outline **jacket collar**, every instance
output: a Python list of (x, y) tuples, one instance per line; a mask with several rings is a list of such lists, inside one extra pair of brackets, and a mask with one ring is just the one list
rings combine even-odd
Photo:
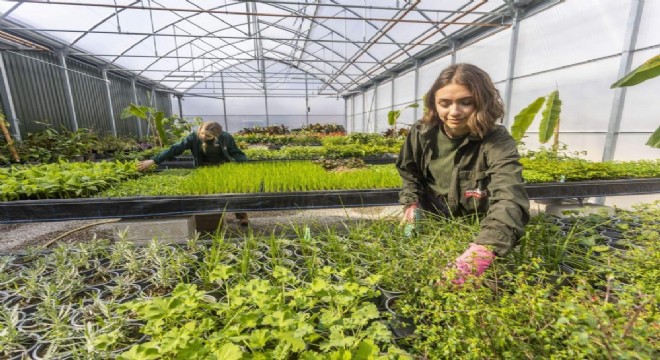
[[(432, 124), (428, 124), (418, 121), (416, 126), (421, 136), (424, 140), (430, 140), (437, 139), (438, 133), (440, 130), (439, 121)], [(468, 134), (464, 142), (465, 143), (468, 141), (479, 141), (483, 140), (478, 136), (473, 134)], [(490, 133), (485, 136), (487, 137), (493, 132), (492, 129)]]

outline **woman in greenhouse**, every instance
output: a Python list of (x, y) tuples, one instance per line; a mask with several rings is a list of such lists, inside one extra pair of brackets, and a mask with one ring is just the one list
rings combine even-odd
[(413, 124), (401, 149), (396, 165), (403, 182), (403, 189), (400, 194), (400, 201), (404, 206), (403, 225), (412, 226), (424, 214), (446, 217), (478, 213), (487, 215), (480, 221), (480, 231), (467, 250), (450, 265), (456, 269), (453, 284), (463, 284), (468, 276), (480, 276), (491, 264), (495, 257), (506, 255), (524, 233), (524, 228), (529, 219), (529, 200), (523, 185), (522, 168), (514, 139), (509, 134), (505, 127), (495, 123), (502, 119), (504, 112), (503, 102), (489, 75), (481, 69), (471, 64), (457, 64), (444, 69), (425, 96), (426, 111), (422, 119)]
[[(181, 154), (186, 150), (190, 150), (193, 157), (193, 163), (195, 167), (222, 164), (226, 162), (240, 162), (247, 161), (247, 157), (238, 147), (233, 137), (227, 132), (223, 131), (222, 126), (216, 122), (204, 122), (199, 127), (197, 131), (190, 134), (177, 143), (156, 155), (153, 159), (141, 161), (138, 166), (138, 171), (145, 171), (154, 165)], [(235, 213), (236, 217), (239, 221), (240, 225), (245, 226), (249, 225), (248, 217), (246, 213)]]

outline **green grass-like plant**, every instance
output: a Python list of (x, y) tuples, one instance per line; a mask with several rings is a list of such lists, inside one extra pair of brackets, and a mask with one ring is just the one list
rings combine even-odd
[(229, 163), (215, 167), (202, 167), (189, 172), (180, 170), (174, 173), (169, 170), (156, 175), (149, 175), (140, 179), (127, 182), (113, 189), (103, 193), (99, 196), (178, 195), (193, 195), (235, 193), (279, 192), (325, 190), (387, 188), (396, 188), (401, 186), (400, 178), (393, 165), (376, 165), (363, 169), (353, 169), (341, 172), (328, 172), (320, 165), (305, 161), (286, 161), (288, 162)]

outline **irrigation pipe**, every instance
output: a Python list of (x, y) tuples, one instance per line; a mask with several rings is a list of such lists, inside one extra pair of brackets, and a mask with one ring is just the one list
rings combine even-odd
[(103, 224), (116, 222), (122, 219), (109, 219), (111, 220), (106, 220), (93, 223), (85, 225), (75, 229), (69, 231), (47, 242), (44, 246), (45, 249), (57, 241), (75, 232), (94, 226)]

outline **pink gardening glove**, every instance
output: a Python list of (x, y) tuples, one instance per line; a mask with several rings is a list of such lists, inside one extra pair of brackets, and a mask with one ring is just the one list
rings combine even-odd
[(479, 276), (488, 269), (495, 257), (495, 254), (482, 245), (471, 243), (469, 248), (461, 255), (456, 259), (454, 264), (457, 270), (457, 277), (451, 281), (456, 285), (460, 285), (463, 284), (468, 276)]
[(401, 221), (401, 225), (404, 225), (408, 223), (415, 223), (419, 216), (419, 203), (416, 202), (407, 207), (404, 212), (403, 217)]
[(418, 203), (413, 203), (405, 209), (400, 225), (404, 227), (404, 235), (407, 239), (413, 237), (416, 233), (416, 224), (420, 217), (421, 210)]

